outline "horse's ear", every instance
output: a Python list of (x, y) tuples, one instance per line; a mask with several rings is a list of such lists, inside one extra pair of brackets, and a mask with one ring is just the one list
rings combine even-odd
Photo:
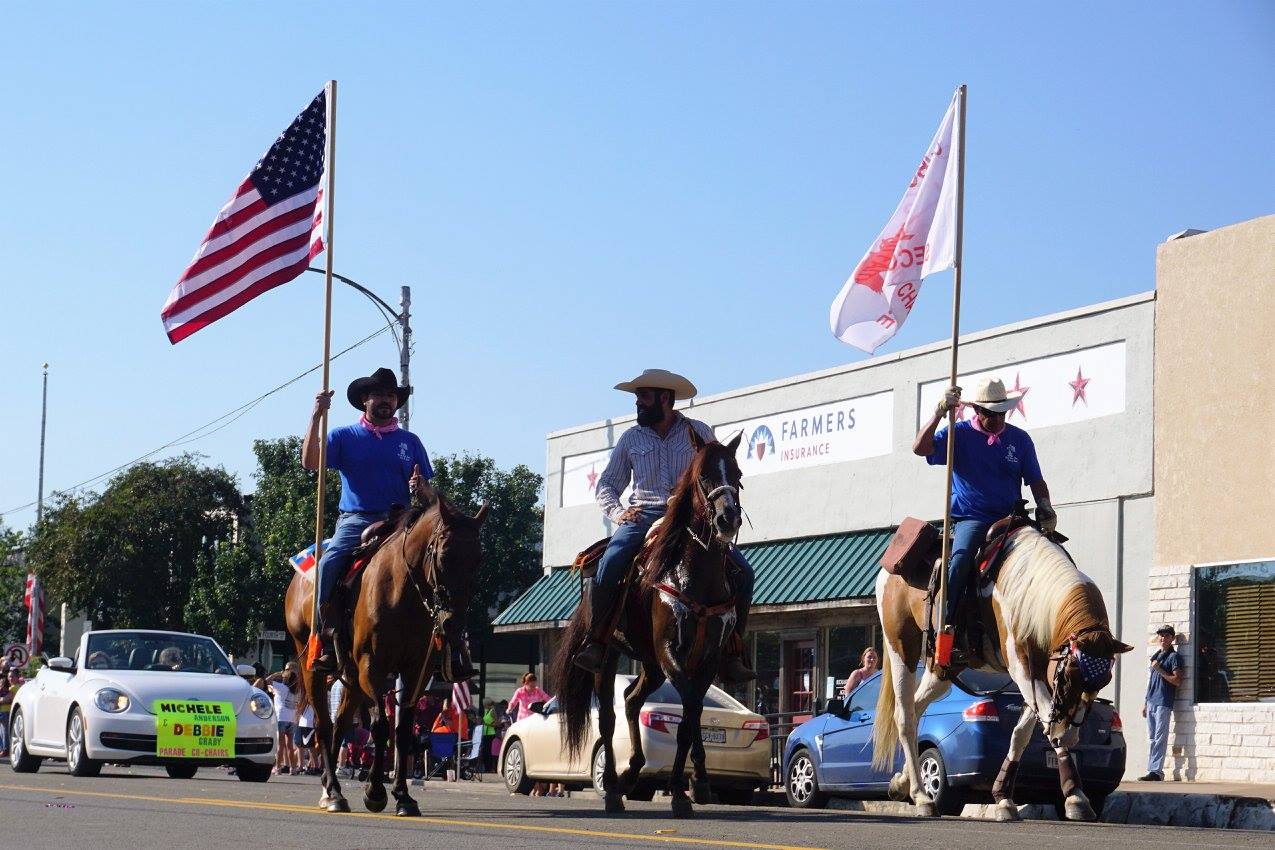
[(488, 516), (490, 507), (489, 503), (484, 502), (473, 519), (480, 526)]
[(694, 451), (698, 452), (703, 449), (706, 444), (706, 442), (698, 433), (694, 427), (689, 427), (689, 437), (690, 443)]
[(726, 446), (732, 455), (735, 454), (740, 444), (742, 437), (742, 429)]
[(1133, 651), (1136, 648), (1113, 638), (1113, 644), (1115, 649), (1113, 654), (1121, 654)]
[(441, 519), (446, 523), (451, 522), (454, 518), (454, 512), (451, 508), (446, 499), (440, 494), (438, 500), (438, 506)]

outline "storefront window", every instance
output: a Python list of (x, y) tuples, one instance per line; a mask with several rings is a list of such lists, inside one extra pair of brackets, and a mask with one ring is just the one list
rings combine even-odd
[(756, 696), (753, 708), (758, 713), (764, 715), (780, 712), (781, 656), (781, 642), (778, 634), (765, 632), (755, 634), (756, 646)]
[(827, 641), (828, 651), (828, 664), (825, 676), (834, 678), (834, 696), (840, 693), (851, 672), (860, 666), (860, 656), (873, 639), (874, 628), (867, 624), (829, 628)]
[(1195, 572), (1197, 611), (1194, 639), (1195, 649), (1195, 696), (1197, 702), (1275, 702), (1275, 655), (1270, 650), (1275, 644), (1275, 560), (1251, 563), (1201, 568)]

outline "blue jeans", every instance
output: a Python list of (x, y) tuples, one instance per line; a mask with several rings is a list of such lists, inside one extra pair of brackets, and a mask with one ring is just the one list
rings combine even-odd
[[(617, 586), (642, 545), (648, 531), (655, 521), (664, 515), (664, 507), (654, 507), (642, 511), (638, 518), (617, 527), (599, 563), (594, 579), (597, 585), (613, 588)], [(735, 580), (736, 597), (746, 615), (747, 608), (751, 601), (755, 573), (737, 546), (730, 546), (730, 556), (737, 569)]]
[(344, 512), (339, 515), (331, 542), (324, 552), (318, 566), (319, 594), (320, 604), (326, 602), (339, 579), (347, 572), (351, 562), (351, 551), (359, 545), (362, 532), (373, 523), (387, 518), (388, 513), (356, 512)]
[(986, 536), (990, 523), (974, 519), (954, 519), (952, 548), (948, 565), (946, 615), (945, 622), (951, 624), (957, 601), (963, 598), (971, 570), (975, 565), (975, 560), (978, 550)]
[[(1166, 755), (1169, 733), (1169, 723), (1172, 711), (1170, 707), (1151, 705), (1146, 705), (1150, 747), (1148, 762), (1148, 772), (1163, 775), (1163, 763)], [(1159, 675), (1153, 672), (1152, 675)]]

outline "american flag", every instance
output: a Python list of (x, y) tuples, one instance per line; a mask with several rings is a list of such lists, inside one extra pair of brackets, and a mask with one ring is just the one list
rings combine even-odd
[(44, 626), (44, 612), (45, 600), (42, 585), (38, 577), (33, 573), (28, 573), (24, 595), (24, 603), (28, 611), (26, 639), (26, 643), (33, 657), (39, 655), (42, 649)]
[(284, 131), (238, 187), (221, 211), (164, 305), (161, 315), (170, 342), (175, 344), (258, 296), (303, 274), (311, 259), (325, 249), (322, 238), (326, 132), (326, 93), (321, 91)]
[(472, 702), (468, 682), (453, 682), (452, 695), (452, 703), (454, 708), (458, 713), (468, 711), (472, 706)]

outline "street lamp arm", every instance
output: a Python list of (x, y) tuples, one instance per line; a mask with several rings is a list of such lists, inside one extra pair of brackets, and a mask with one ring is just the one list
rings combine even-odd
[[(341, 274), (333, 273), (333, 277), (350, 286), (376, 302), (392, 316), (396, 319), (401, 319), (400, 313), (369, 289)], [(326, 270), (316, 267), (307, 267), (307, 271), (324, 274)]]

